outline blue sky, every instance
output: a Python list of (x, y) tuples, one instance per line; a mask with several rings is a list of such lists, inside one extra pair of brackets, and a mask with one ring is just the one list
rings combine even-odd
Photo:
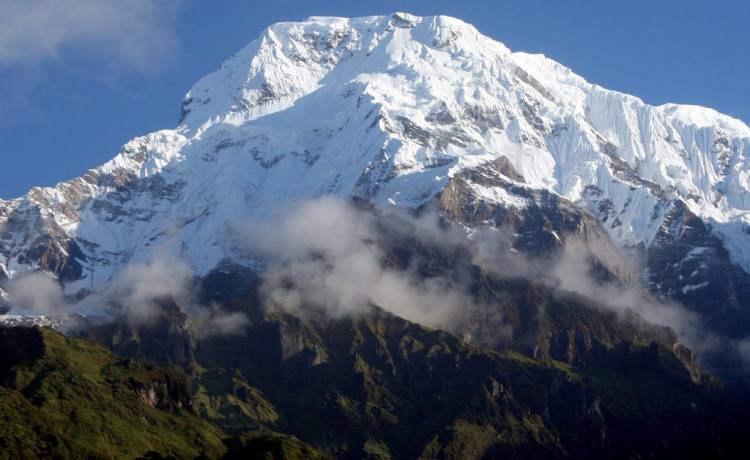
[(0, 55), (0, 198), (16, 197), (35, 185), (49, 185), (75, 176), (111, 158), (123, 143), (138, 135), (176, 125), (182, 97), (194, 82), (258, 35), (264, 27), (274, 22), (301, 19), (313, 15), (359, 16), (404, 11), (419, 15), (448, 14), (474, 24), (481, 32), (507, 44), (511, 49), (542, 53), (566, 65), (590, 81), (612, 89), (632, 93), (653, 104), (672, 102), (706, 105), (750, 123), (750, 33), (747, 28), (750, 2), (740, 1), (555, 1), (528, 0), (506, 1), (350, 1), (128, 0), (1, 0), (0, 9)]

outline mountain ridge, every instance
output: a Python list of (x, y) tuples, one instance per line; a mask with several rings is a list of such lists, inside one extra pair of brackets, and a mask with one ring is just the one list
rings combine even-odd
[[(635, 97), (593, 86), (567, 68), (543, 56), (514, 53), (462, 21), (444, 16), (422, 18), (402, 13), (351, 19), (313, 17), (306, 21), (275, 24), (197, 84), (186, 94), (179, 126), (133, 139), (111, 162), (52, 188), (34, 188), (23, 198), (0, 202), (0, 277), (11, 278), (32, 270), (50, 271), (61, 281), (68, 296), (84, 297), (105, 287), (132, 264), (144, 263), (165, 252), (185, 260), (198, 277), (226, 264), (252, 265), (230, 241), (228, 223), (271, 218), (297, 202), (329, 194), (368, 201), (382, 208), (419, 208), (445, 190), (462, 171), (471, 171), (503, 158), (513, 170), (499, 182), (466, 182), (473, 200), (523, 214), (531, 201), (519, 187), (553, 194), (594, 215), (613, 240), (624, 248), (640, 248), (646, 252), (645, 282), (656, 294), (683, 301), (697, 293), (709, 297), (717, 288), (746, 311), (733, 293), (749, 285), (750, 245), (747, 241), (750, 195), (747, 173), (750, 127), (710, 109), (669, 104), (653, 107)], [(716, 265), (737, 271), (730, 281), (701, 282)], [(700, 239), (685, 240), (691, 233), (683, 223), (695, 217), (704, 225)], [(679, 278), (664, 282), (659, 275), (679, 265)], [(677, 243), (690, 249), (682, 252), (672, 250)]]

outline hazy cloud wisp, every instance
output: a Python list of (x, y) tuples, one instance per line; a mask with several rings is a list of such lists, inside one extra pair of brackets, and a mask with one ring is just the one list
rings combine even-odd
[(8, 281), (2, 286), (9, 298), (9, 302), (13, 307), (28, 311), (33, 314), (42, 315), (47, 315), (55, 313), (64, 308), (66, 304), (62, 287), (56, 279), (51, 275), (45, 272), (31, 272), (22, 274)]
[(0, 0), (0, 65), (33, 64), (59, 55), (63, 50), (81, 48), (92, 50), (142, 71), (147, 70), (158, 64), (163, 57), (177, 48), (177, 38), (171, 24), (179, 5), (179, 0), (151, 1), (153, 0)]

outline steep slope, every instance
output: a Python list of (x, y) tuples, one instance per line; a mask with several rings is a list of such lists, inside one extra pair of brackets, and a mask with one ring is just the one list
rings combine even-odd
[[(582, 368), (553, 360), (533, 360), (512, 351), (497, 352), (469, 345), (448, 333), (430, 330), (375, 308), (365, 315), (332, 321), (301, 320), (279, 311), (260, 313), (249, 299), (236, 300), (234, 306), (259, 314), (241, 335), (204, 338), (197, 348), (198, 370), (191, 376), (115, 355), (83, 339), (69, 339), (44, 328), (0, 328), (0, 404), (2, 458), (248, 458), (461, 458), (620, 458), (698, 455), (732, 459), (742, 452), (747, 399), (726, 391), (710, 380), (694, 383), (687, 368), (667, 349), (656, 343), (646, 346), (622, 344), (609, 350), (610, 358)], [(222, 428), (236, 435), (226, 439)], [(206, 405), (220, 400), (224, 403), (210, 408)]]
[[(259, 312), (251, 299), (239, 299), (232, 304), (254, 316), (241, 335), (208, 337), (198, 343), (196, 357), (203, 371), (197, 378), (199, 400), (205, 399), (206, 387), (223, 388), (229, 402), (216, 412), (205, 415), (223, 427), (230, 420), (235, 431), (265, 429), (287, 432), (340, 458), (597, 458), (680, 457), (687, 454), (731, 457), (741, 452), (740, 431), (745, 418), (744, 399), (727, 392), (710, 380), (694, 382), (688, 370), (669, 349), (655, 342), (645, 345), (621, 343), (601, 352), (600, 359), (579, 367), (551, 359), (535, 360), (508, 350), (497, 352), (467, 344), (455, 336), (411, 323), (376, 308), (365, 314), (331, 321), (302, 320), (279, 311)], [(261, 413), (240, 415), (242, 408), (266, 406), (277, 414), (272, 419)]]
[[(197, 276), (207, 275), (218, 266), (255, 264), (242, 258), (231, 237), (232, 222), (274, 216), (297, 201), (327, 194), (367, 201), (379, 207), (420, 208), (440, 197), (447, 213), (472, 226), (511, 224), (528, 228), (527, 247), (543, 246), (557, 235), (552, 215), (568, 222), (583, 210), (594, 215), (609, 237), (619, 245), (645, 251), (645, 285), (658, 294), (679, 300), (710, 318), (711, 325), (740, 339), (750, 331), (749, 278), (750, 257), (747, 228), (749, 127), (738, 121), (705, 108), (671, 105), (652, 107), (635, 97), (599, 88), (543, 56), (514, 53), (457, 19), (441, 16), (422, 18), (400, 13), (387, 16), (356, 18), (311, 18), (303, 22), (275, 24), (194, 86), (184, 98), (180, 126), (131, 140), (111, 162), (53, 188), (33, 188), (26, 196), (0, 204), (0, 277), (11, 278), (31, 269), (54, 272), (69, 294), (81, 297), (102, 288), (127, 265), (167, 253), (187, 260)], [(472, 221), (455, 213), (465, 208), (495, 208), (516, 218)], [(461, 180), (504, 159), (491, 180)], [(463, 203), (446, 200), (460, 183)]]

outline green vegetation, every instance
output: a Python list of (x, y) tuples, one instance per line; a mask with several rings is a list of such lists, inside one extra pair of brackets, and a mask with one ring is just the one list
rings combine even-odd
[[(241, 334), (203, 338), (190, 352), (191, 359), (184, 372), (117, 355), (86, 340), (68, 338), (46, 329), (0, 329), (0, 458), (260, 458), (277, 459), (314, 458), (424, 459), (441, 458), (655, 458), (693, 453), (715, 458), (717, 452), (728, 458), (740, 451), (747, 406), (709, 379), (696, 383), (687, 367), (672, 350), (654, 341), (649, 346), (624, 342), (597, 348), (593, 362), (581, 364), (548, 358), (536, 359), (512, 349), (492, 350), (467, 343), (450, 334), (417, 325), (375, 308), (370, 314), (334, 320), (299, 319), (277, 311), (260, 314), (252, 310), (252, 304), (234, 303), (233, 308), (245, 308), (252, 320)], [(136, 332), (139, 347), (128, 346), (137, 357), (155, 349), (158, 359), (171, 360), (168, 346), (153, 346), (148, 328)], [(175, 335), (173, 343), (185, 343)]]
[[(587, 365), (547, 358), (539, 360), (509, 349), (496, 351), (471, 345), (447, 333), (428, 329), (374, 308), (372, 314), (336, 320), (299, 320), (277, 311), (256, 318), (243, 334), (203, 341), (196, 355), (197, 362), (212, 368), (231, 369), (260, 394), (279, 417), (254, 420), (246, 429), (265, 429), (289, 433), (340, 458), (525, 458), (590, 457), (627, 458), (638, 455), (659, 457), (672, 452), (715, 452), (719, 444), (732, 453), (732, 441), (717, 428), (706, 434), (706, 426), (721, 426), (721, 412), (730, 398), (709, 381), (695, 383), (688, 368), (671, 350), (656, 342), (644, 345), (623, 341), (598, 346)], [(241, 356), (216, 351), (229, 349), (244, 350)]]
[(0, 329), (0, 348), (4, 354), (0, 376), (0, 458), (134, 458), (151, 450), (181, 458), (189, 458), (205, 455), (216, 457), (224, 451), (221, 432), (191, 413), (185, 405), (190, 403), (184, 376), (115, 356), (103, 347), (82, 340), (65, 338), (49, 329)]
[(218, 369), (203, 372), (193, 383), (193, 410), (202, 417), (227, 432), (236, 433), (273, 424), (278, 421), (279, 415), (273, 405), (265, 399), (261, 392), (246, 383), (239, 373), (232, 373)]

